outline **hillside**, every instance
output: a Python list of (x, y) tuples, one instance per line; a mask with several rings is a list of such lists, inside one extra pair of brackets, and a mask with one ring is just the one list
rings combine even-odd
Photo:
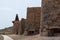
[(13, 27), (12, 26), (4, 29), (0, 29), (0, 34), (4, 34), (2, 35), (8, 34), (12, 34)]

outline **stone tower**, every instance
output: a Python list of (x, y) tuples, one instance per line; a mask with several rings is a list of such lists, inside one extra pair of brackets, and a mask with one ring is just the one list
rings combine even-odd
[(19, 26), (20, 26), (18, 14), (16, 14), (15, 21), (12, 21), (13, 25), (13, 31), (15, 34), (19, 34)]
[(41, 7), (28, 7), (27, 10), (27, 30), (26, 28), (27, 32), (28, 35), (39, 34), (40, 24), (40, 17), (41, 11)]
[[(60, 29), (60, 0), (42, 0), (42, 12), (41, 16), (42, 14), (41, 19), (41, 25), (40, 29), (41, 27), (40, 34), (42, 36), (56, 35), (55, 34), (56, 32), (56, 34), (60, 33), (60, 31), (56, 30), (59, 29)], [(54, 30), (55, 30), (55, 31), (54, 32)]]

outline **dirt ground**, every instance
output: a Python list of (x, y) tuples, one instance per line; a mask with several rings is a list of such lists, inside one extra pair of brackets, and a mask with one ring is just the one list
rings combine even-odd
[(15, 40), (39, 40), (39, 36), (41, 35), (36, 35), (30, 36), (18, 35), (8, 35)]
[(15, 40), (60, 40), (60, 37), (41, 37), (39, 33), (38, 35), (29, 36), (19, 35), (8, 35)]
[(0, 34), (0, 40), (3, 40), (4, 39)]

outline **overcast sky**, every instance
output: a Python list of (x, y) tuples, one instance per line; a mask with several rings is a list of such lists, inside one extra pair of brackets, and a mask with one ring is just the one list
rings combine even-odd
[(22, 18), (26, 18), (26, 13), (27, 7), (40, 7), (41, 5), (41, 0), (0, 0), (0, 29), (2, 29), (6, 27), (12, 26), (12, 22), (14, 19), (17, 13), (19, 14), (19, 15), (20, 20)]

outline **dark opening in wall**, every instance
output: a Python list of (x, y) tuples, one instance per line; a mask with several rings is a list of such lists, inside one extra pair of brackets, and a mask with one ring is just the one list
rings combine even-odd
[(50, 28), (49, 35), (52, 36), (60, 36), (60, 28), (52, 28), (51, 30)]
[(34, 33), (34, 31), (28, 31), (28, 35), (33, 35)]
[(18, 34), (18, 32), (15, 33)]

